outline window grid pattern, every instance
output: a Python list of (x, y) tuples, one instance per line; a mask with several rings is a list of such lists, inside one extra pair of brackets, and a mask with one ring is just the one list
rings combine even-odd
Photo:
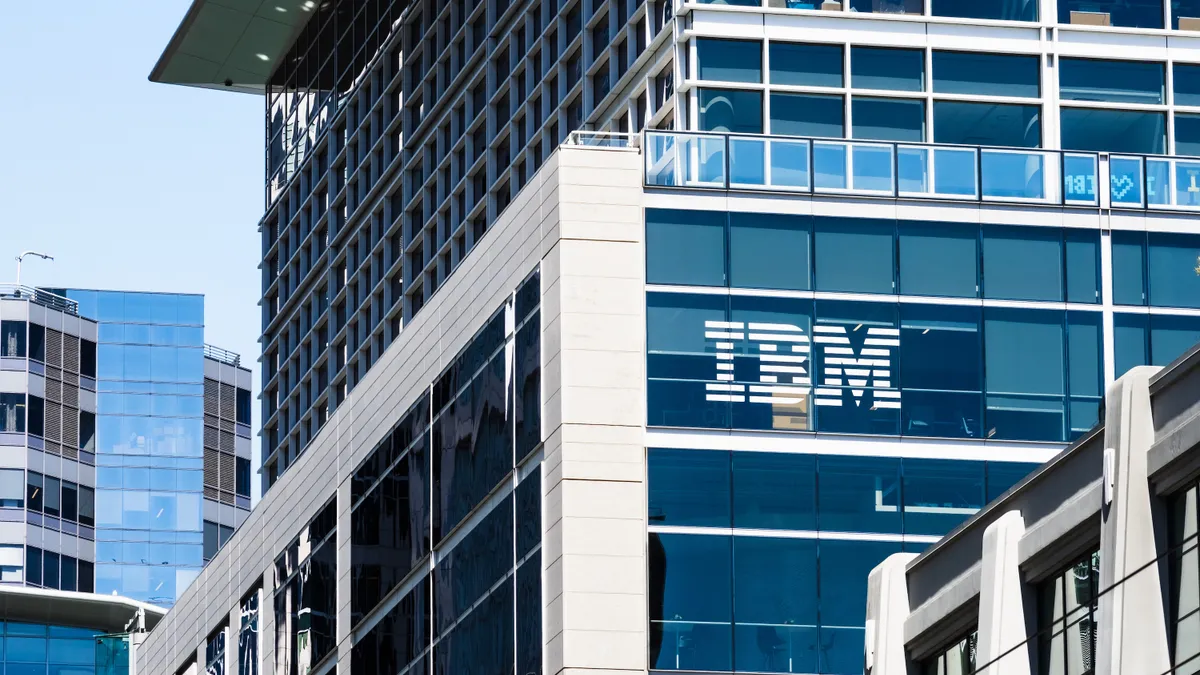
[(1077, 673), (1091, 675), (1095, 670), (1100, 565), (1099, 552), (1090, 552), (1051, 578), (1041, 583), (1038, 588), (1038, 671), (1040, 675), (1050, 675), (1056, 673)]
[[(412, 316), (439, 287), (568, 132), (592, 122), (639, 131), (643, 120), (664, 118), (673, 99), (668, 89), (653, 98), (649, 89), (673, 71), (649, 54), (670, 36), (670, 1), (659, 0), (650, 6), (629, 0), (494, 3), (466, 1), (413, 3), (387, 40), (378, 39), (379, 55), (349, 88), (334, 95), (336, 111), (309, 102), (295, 106), (329, 118), (326, 131), (309, 135), (310, 123), (286, 124), (281, 132), (304, 138), (303, 161), (289, 159), (297, 168), (263, 218), (263, 445), (264, 490), (289, 466)], [(365, 4), (367, 13), (388, 3), (338, 3), (318, 11), (341, 12), (349, 5)], [(287, 107), (287, 77), (276, 105)], [(276, 116), (268, 99), (268, 129)]]

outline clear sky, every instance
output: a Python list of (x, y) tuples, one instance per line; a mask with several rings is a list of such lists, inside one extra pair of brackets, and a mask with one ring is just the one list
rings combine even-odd
[(263, 211), (263, 99), (257, 96), (149, 83), (147, 76), (191, 3), (187, 0), (71, 0), (60, 2), (0, 0), (0, 200), (0, 281), (13, 281), (16, 255), (27, 248), (51, 253), (56, 261), (27, 260), (22, 269), (22, 283), (45, 286), (203, 293), (206, 301), (206, 341), (240, 353), (253, 370), (258, 393), (260, 246), (257, 222)]

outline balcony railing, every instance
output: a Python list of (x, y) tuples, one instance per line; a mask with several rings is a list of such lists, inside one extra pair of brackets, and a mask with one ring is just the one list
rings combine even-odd
[(231, 351), (208, 344), (204, 344), (204, 356), (234, 366), (240, 366), (240, 355)]
[(1200, 158), (1123, 156), (1069, 151), (799, 138), (795, 137), (647, 131), (645, 146), (645, 184), (649, 187), (695, 188), (823, 194), (839, 194), (902, 198), (1098, 207), (1200, 210)]
[(32, 287), (13, 284), (0, 284), (0, 298), (21, 299), (36, 303), (54, 310), (78, 316), (78, 303), (66, 297), (45, 290)]

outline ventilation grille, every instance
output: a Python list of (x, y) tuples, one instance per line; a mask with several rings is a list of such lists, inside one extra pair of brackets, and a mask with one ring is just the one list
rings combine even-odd
[(62, 441), (64, 446), (77, 449), (79, 444), (78, 423), (79, 413), (77, 409), (72, 407), (64, 407), (62, 411)]
[(206, 448), (217, 449), (219, 446), (219, 431), (212, 427), (204, 426), (203, 447)]
[(79, 407), (79, 387), (68, 384), (62, 385), (62, 402), (66, 405), (74, 407)]
[(220, 443), (219, 450), (224, 452), (233, 453), (235, 450), (235, 438), (234, 434), (226, 432), (220, 432)]
[(66, 370), (77, 373), (80, 371), (80, 340), (77, 336), (69, 335), (63, 335), (63, 366)]
[(61, 382), (53, 380), (45, 380), (45, 400), (62, 403), (62, 386)]
[(214, 380), (206, 378), (204, 381), (204, 411), (206, 415), (218, 416), (219, 412), (219, 384)]
[(219, 473), (220, 461), (219, 454), (216, 450), (204, 449), (204, 485), (219, 485)]
[(51, 329), (46, 329), (46, 338), (45, 351), (47, 365), (61, 368), (63, 365), (62, 353), (63, 345), (63, 334), (59, 331)]
[(220, 462), (219, 486), (222, 490), (235, 491), (235, 457), (232, 455), (221, 453), (219, 458)]
[(62, 441), (62, 405), (47, 400), (45, 404), (45, 423), (44, 427), (45, 435), (45, 439), (51, 441)]
[(226, 384), (220, 384), (220, 417), (227, 419), (235, 419), (236, 395), (236, 391), (233, 386)]
[(205, 486), (203, 490), (203, 494), (205, 499), (214, 501), (218, 501), (219, 497), (218, 489), (211, 487)]

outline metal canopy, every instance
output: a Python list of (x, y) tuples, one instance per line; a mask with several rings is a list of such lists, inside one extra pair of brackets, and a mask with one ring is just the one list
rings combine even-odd
[(152, 82), (221, 89), (230, 89), (247, 93), (262, 94), (270, 76), (297, 36), (324, 0), (194, 0), (187, 13), (149, 76)]

